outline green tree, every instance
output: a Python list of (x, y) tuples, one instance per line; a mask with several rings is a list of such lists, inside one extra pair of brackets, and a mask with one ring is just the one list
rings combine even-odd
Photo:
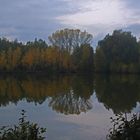
[(84, 44), (86, 45), (81, 45), (81, 47), (76, 47), (73, 52), (72, 56), (73, 60), (73, 65), (75, 70), (78, 71), (76, 70), (81, 71), (93, 71), (93, 63), (94, 65), (93, 58), (94, 57), (93, 48), (88, 44)]
[(138, 62), (139, 58), (138, 47), (136, 37), (135, 37), (130, 33), (132, 32), (127, 32), (120, 30), (115, 30), (112, 35), (108, 35), (102, 40), (98, 42), (98, 46), (96, 50), (95, 61), (95, 67), (97, 71), (117, 72), (122, 73), (133, 73), (138, 72)]

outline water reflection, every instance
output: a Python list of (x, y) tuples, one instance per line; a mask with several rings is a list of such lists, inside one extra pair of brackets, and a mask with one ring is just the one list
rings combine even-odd
[(60, 113), (67, 114), (79, 114), (82, 112), (86, 112), (91, 109), (94, 104), (91, 97), (95, 89), (97, 99), (98, 97), (99, 102), (103, 103), (106, 109), (112, 109), (114, 113), (126, 112), (130, 112), (136, 105), (140, 100), (140, 80), (138, 76), (131, 76), (133, 75), (125, 76), (98, 76), (100, 75), (92, 76), (75, 76), (77, 75), (71, 76), (57, 76), (53, 77), (41, 76), (29, 76), (0, 76), (0, 106), (7, 106), (11, 102), (17, 104), (17, 102), (24, 99), (28, 102), (33, 102), (37, 105), (42, 103), (47, 100), (49, 107), (56, 111)]
[(119, 75), (121, 76), (115, 75), (117, 76), (96, 76), (96, 80), (95, 88), (97, 97), (100, 103), (101, 101), (107, 109), (112, 109), (115, 114), (126, 112), (130, 112), (134, 107), (136, 107), (137, 102), (139, 102), (140, 100), (140, 81), (139, 76), (129, 75), (125, 76)]
[(19, 100), (26, 99), (27, 102), (34, 102), (37, 106), (37, 104), (41, 104), (47, 99), (48, 99), (49, 105), (52, 109), (58, 112), (66, 114), (80, 114), (81, 112), (85, 112), (92, 108), (92, 104), (91, 103), (90, 98), (93, 93), (93, 79), (92, 77), (70, 76), (60, 76), (48, 78), (49, 77), (31, 76), (16, 77), (10, 76), (3, 76), (1, 77), (0, 78), (0, 106), (5, 106), (9, 104), (11, 102), (16, 104)]
[[(58, 112), (66, 114), (80, 114), (82, 112), (86, 112), (90, 109), (92, 108), (92, 104), (90, 98), (93, 93), (93, 79), (88, 77), (74, 77), (70, 79), (69, 80), (69, 88), (66, 88), (69, 90), (64, 90), (58, 93), (53, 95), (49, 103), (49, 107), (50, 105), (54, 111), (55, 110)], [(65, 84), (65, 81), (64, 82)]]

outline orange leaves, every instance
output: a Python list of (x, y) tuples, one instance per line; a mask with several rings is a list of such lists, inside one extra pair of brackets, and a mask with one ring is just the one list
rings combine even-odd
[[(91, 52), (90, 45), (88, 48), (88, 44), (83, 45), (83, 44), (78, 47), (73, 47), (73, 45), (69, 42), (65, 42), (65, 44), (61, 39), (60, 43), (62, 41), (63, 45), (64, 46), (55, 46), (57, 45), (52, 46), (48, 46), (44, 41), (40, 40), (36, 40), (33, 42), (29, 42), (25, 45), (15, 42), (11, 43), (11, 42), (6, 43), (6, 45), (2, 45), (0, 41), (0, 70), (3, 71), (13, 72), (18, 71), (35, 72), (39, 71), (48, 72), (52, 72), (56, 73), (61, 72), (66, 72), (79, 71), (81, 66), (85, 66), (85, 64), (89, 64), (88, 62), (90, 58), (92, 59), (90, 56)], [(65, 30), (60, 37), (60, 39), (64, 38), (63, 37), (69, 38), (71, 41), (71, 37), (74, 37), (74, 43), (79, 43), (75, 41), (76, 37), (72, 36), (70, 36), (75, 34), (78, 38), (80, 31), (78, 30)], [(86, 31), (85, 33), (81, 33), (81, 37), (83, 36), (87, 36)], [(76, 51), (78, 48), (78, 52)]]
[(33, 66), (38, 64), (40, 61), (40, 57), (41, 57), (39, 48), (33, 47), (29, 48), (28, 48), (25, 53), (23, 57), (22, 58), (22, 65), (25, 66), (29, 67), (29, 68), (33, 67)]

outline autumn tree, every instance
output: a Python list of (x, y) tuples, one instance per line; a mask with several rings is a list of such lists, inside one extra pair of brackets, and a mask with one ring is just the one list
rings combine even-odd
[(92, 35), (85, 31), (83, 32), (78, 29), (62, 29), (64, 30), (59, 30), (54, 33), (50, 36), (49, 35), (49, 39), (53, 47), (59, 48), (58, 54), (59, 52), (59, 65), (61, 69), (60, 71), (73, 71), (75, 72), (89, 70), (93, 70), (93, 50), (91, 46), (90, 46), (92, 39)]
[(69, 52), (73, 51), (74, 48), (79, 47), (82, 45), (86, 44), (90, 44), (92, 40), (92, 35), (85, 31), (83, 32), (78, 29), (62, 29), (64, 30), (59, 30), (54, 33), (50, 36), (49, 37), (48, 36), (49, 40), (53, 46), (57, 46), (61, 49), (65, 49)]

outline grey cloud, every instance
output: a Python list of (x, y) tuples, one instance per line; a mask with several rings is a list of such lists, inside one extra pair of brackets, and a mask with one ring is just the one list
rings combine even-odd
[[(77, 0), (79, 1), (73, 0), (0, 0), (0, 37), (4, 36), (6, 37), (10, 37), (17, 38), (20, 40), (25, 41), (32, 40), (37, 37), (38, 38), (42, 38), (46, 40), (49, 35), (56, 30), (60, 28), (70, 27), (67, 25), (61, 24), (57, 19), (56, 17), (60, 16), (66, 14), (64, 15), (75, 13), (80, 10), (82, 10), (77, 3), (81, 3), (79, 2), (85, 0)], [(90, 33), (100, 32), (99, 34), (94, 36), (94, 44), (98, 44), (97, 43), (98, 40), (102, 39), (105, 34), (105, 32), (102, 33), (102, 29), (105, 27), (101, 27), (101, 30), (99, 27), (91, 26), (87, 27), (87, 28)], [(126, 2), (126, 7), (133, 10), (134, 9), (139, 9), (140, 7), (140, 1), (138, 0), (122, 0)], [(139, 33), (138, 30), (140, 30), (140, 25), (138, 24), (134, 24), (124, 29), (134, 32), (138, 37)], [(139, 10), (134, 14), (139, 14), (140, 10)], [(93, 0), (89, 0), (86, 2), (88, 2)], [(91, 10), (89, 9), (83, 9), (86, 10)], [(79, 28), (81, 27), (76, 27)]]
[(0, 36), (11, 36), (20, 38), (22, 40), (28, 40), (39, 36), (40, 37), (46, 38), (47, 34), (48, 36), (48, 32), (50, 33), (58, 28), (61, 28), (62, 25), (61, 25), (55, 21), (55, 17), (60, 14), (66, 12), (67, 3), (57, 0), (50, 0), (52, 1), (46, 0), (23, 0), (25, 1), (19, 0), (11, 0), (13, 1), (5, 0), (1, 0), (0, 3), (0, 18), (1, 16), (0, 25)]

